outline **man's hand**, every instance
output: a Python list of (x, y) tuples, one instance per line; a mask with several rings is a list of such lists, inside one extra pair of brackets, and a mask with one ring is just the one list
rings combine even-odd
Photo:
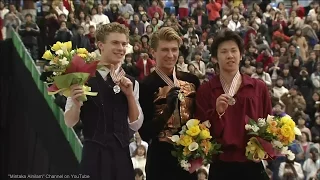
[(120, 84), (119, 85), (122, 91), (127, 97), (134, 96), (133, 89), (133, 85), (130, 79), (129, 79), (125, 77), (124, 77), (120, 80)]
[(31, 28), (30, 27), (26, 27), (26, 31), (31, 31)]
[(172, 114), (174, 112), (178, 98), (178, 96), (180, 89), (179, 87), (175, 87), (171, 88), (167, 94), (166, 99), (168, 110), (169, 114)]
[(73, 85), (71, 87), (71, 97), (73, 102), (76, 107), (80, 109), (81, 105), (82, 107), (82, 102), (77, 99), (82, 96), (84, 92), (81, 86), (77, 84)]
[(224, 113), (228, 107), (228, 101), (230, 97), (228, 97), (230, 96), (226, 94), (222, 94), (217, 98), (216, 103), (216, 111), (220, 114)]

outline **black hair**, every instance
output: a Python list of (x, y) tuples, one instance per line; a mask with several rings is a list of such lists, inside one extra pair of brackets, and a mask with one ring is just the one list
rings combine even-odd
[(220, 44), (226, 41), (234, 41), (237, 45), (239, 49), (240, 53), (240, 55), (242, 55), (244, 51), (244, 44), (243, 40), (239, 35), (239, 34), (233, 31), (229, 30), (225, 30), (218, 33), (217, 35), (213, 40), (213, 42), (211, 46), (211, 55), (216, 58), (217, 56), (218, 48)]
[(135, 168), (134, 171), (135, 176), (138, 175), (138, 176), (142, 176), (143, 175), (143, 171), (139, 168)]

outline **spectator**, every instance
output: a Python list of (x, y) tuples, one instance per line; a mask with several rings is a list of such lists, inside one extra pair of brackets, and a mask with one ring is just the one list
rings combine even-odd
[(310, 151), (310, 157), (307, 159), (306, 160), (303, 165), (303, 170), (305, 171), (307, 179), (314, 178), (316, 175), (319, 168), (320, 170), (320, 161), (318, 155), (319, 157), (319, 151), (315, 148), (311, 148)]
[(55, 37), (55, 41), (66, 42), (71, 41), (73, 35), (71, 31), (68, 29), (67, 28), (67, 23), (64, 21), (63, 20), (60, 24), (60, 28), (56, 33)]
[(78, 26), (77, 32), (78, 33), (74, 35), (71, 40), (72, 42), (73, 49), (80, 48), (85, 48), (89, 51), (93, 51), (92, 50), (89, 38), (88, 37), (84, 35), (84, 28), (82, 26)]
[(304, 178), (304, 174), (302, 170), (301, 164), (298, 163), (290, 160), (289, 161), (287, 157), (286, 160), (286, 162), (282, 162), (280, 165), (279, 170), (279, 177), (284, 180), (292, 180), (294, 179), (299, 180), (303, 180)]
[(138, 168), (142, 170), (145, 177), (146, 175), (145, 169), (146, 163), (146, 147), (143, 145), (138, 145), (131, 159), (132, 160), (133, 168), (136, 169)]
[(147, 153), (148, 149), (148, 143), (142, 140), (139, 133), (137, 131), (134, 135), (134, 141), (130, 143), (129, 147), (130, 153), (131, 158), (139, 145), (143, 145), (145, 148)]
[(40, 30), (37, 24), (33, 22), (31, 14), (27, 14), (25, 17), (26, 22), (20, 26), (19, 25), (18, 32), (21, 37), (22, 41), (27, 49), (28, 49), (31, 55), (34, 60), (38, 60), (38, 37), (40, 34)]

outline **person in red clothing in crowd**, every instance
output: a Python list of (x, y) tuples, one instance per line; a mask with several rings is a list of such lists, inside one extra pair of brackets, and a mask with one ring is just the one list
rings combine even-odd
[(289, 13), (290, 15), (292, 11), (296, 11), (298, 18), (299, 16), (302, 20), (303, 19), (305, 15), (305, 11), (304, 7), (300, 6), (298, 2), (298, 0), (292, 0), (291, 5), (293, 6), (289, 9)]
[(160, 19), (164, 18), (163, 17), (163, 11), (162, 9), (158, 4), (157, 0), (153, 0), (152, 2), (152, 6), (148, 8), (148, 12), (147, 13), (150, 19), (153, 18), (155, 13), (158, 12), (160, 16)]
[(262, 51), (258, 56), (256, 60), (257, 64), (259, 62), (263, 63), (263, 67), (264, 71), (268, 72), (267, 71), (269, 66), (270, 65), (272, 64), (274, 60), (273, 59), (273, 55), (272, 57), (270, 50), (268, 49), (264, 49), (266, 50), (262, 50)]
[(264, 179), (265, 173), (263, 164), (248, 160), (245, 154), (245, 149), (249, 139), (244, 127), (250, 118), (255, 119), (262, 118), (266, 118), (268, 114), (272, 113), (271, 101), (268, 89), (264, 82), (260, 80), (251, 78), (249, 76), (240, 74), (239, 70), (239, 66), (244, 50), (243, 39), (235, 32), (226, 30), (228, 31), (221, 31), (215, 38), (211, 47), (212, 57), (217, 59), (220, 71), (220, 76), (215, 76), (208, 82), (201, 85), (196, 94), (196, 111), (195, 118), (199, 119), (203, 121), (209, 120), (212, 125), (210, 130), (213, 138), (222, 144), (222, 149), (223, 153), (214, 157), (210, 167), (208, 180), (228, 180), (236, 178), (238, 179), (253, 180)]
[(3, 21), (1, 17), (0, 18), (0, 40), (3, 40), (2, 27), (3, 29)]
[(208, 4), (207, 3), (206, 7), (208, 11), (208, 18), (210, 22), (211, 25), (215, 24), (216, 19), (220, 17), (220, 14), (219, 13), (221, 9), (221, 4), (217, 2), (215, 1), (217, 0), (210, 0)]
[(155, 67), (155, 65), (154, 61), (150, 59), (148, 54), (144, 52), (142, 52), (140, 57), (136, 64), (136, 68), (137, 67), (139, 71), (139, 75), (138, 79), (141, 80), (142, 80), (152, 72), (151, 70)]

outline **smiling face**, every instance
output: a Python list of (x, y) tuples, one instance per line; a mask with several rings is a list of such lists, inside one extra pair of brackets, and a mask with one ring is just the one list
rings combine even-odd
[(219, 67), (224, 71), (231, 72), (237, 71), (239, 69), (239, 65), (241, 58), (241, 56), (239, 48), (236, 42), (232, 40), (228, 40), (221, 43), (218, 47), (217, 58), (219, 63)]
[(153, 55), (155, 58), (157, 62), (157, 67), (162, 68), (160, 69), (165, 69), (169, 70), (173, 69), (177, 61), (179, 54), (179, 45), (178, 41), (174, 40), (170, 41), (162, 40), (160, 40), (158, 44), (158, 47), (153, 51)]
[(121, 62), (123, 59), (126, 53), (126, 48), (128, 44), (128, 40), (126, 35), (122, 33), (113, 32), (108, 35), (107, 36), (105, 42), (98, 42), (98, 46), (101, 51), (102, 61), (113, 64), (117, 64)]

